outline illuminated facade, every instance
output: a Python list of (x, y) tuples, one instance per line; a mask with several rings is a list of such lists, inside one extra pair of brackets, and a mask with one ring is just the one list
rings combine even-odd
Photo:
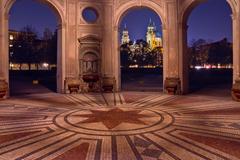
[[(147, 28), (146, 39), (147, 44), (148, 42), (149, 47), (151, 50), (157, 47), (163, 47), (162, 43), (162, 39), (160, 34), (157, 30), (154, 21), (153, 23), (151, 19), (150, 20), (149, 24)], [(130, 42), (129, 32), (127, 28), (126, 23), (122, 32), (121, 44), (125, 44)]]
[(121, 44), (125, 44), (130, 42), (130, 39), (128, 30), (126, 25), (125, 23), (124, 29), (122, 33), (122, 35)]
[(152, 22), (151, 18), (148, 26), (147, 28), (146, 39), (146, 40), (149, 45), (150, 49), (153, 49), (157, 47), (162, 47), (162, 38), (160, 36), (159, 31), (158, 33), (154, 22)]

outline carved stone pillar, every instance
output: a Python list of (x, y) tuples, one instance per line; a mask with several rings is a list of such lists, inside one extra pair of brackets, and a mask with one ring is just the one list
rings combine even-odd
[(240, 101), (240, 16), (238, 15), (232, 15), (233, 27), (233, 83), (232, 92), (232, 96), (234, 100)]
[(180, 23), (178, 24), (179, 34), (179, 47), (180, 63), (180, 67), (179, 65), (180, 70), (180, 74), (181, 86), (182, 94), (185, 94), (189, 92), (189, 60), (190, 56), (188, 51), (187, 40), (187, 34), (188, 26), (186, 24)]
[(114, 76), (116, 80), (116, 91), (120, 91), (121, 89), (121, 71), (120, 64), (121, 66), (120, 62), (121, 64), (120, 59), (120, 54), (119, 45), (118, 36), (120, 35), (119, 28), (120, 27), (116, 26), (114, 28), (113, 34), (114, 40), (113, 44), (114, 42), (113, 48), (114, 46), (114, 56), (113, 54), (115, 62), (114, 67)]
[(65, 51), (66, 53), (65, 44), (65, 35), (66, 29), (65, 24), (60, 24), (58, 27), (58, 33), (57, 50), (57, 92), (60, 93), (64, 93), (65, 91), (64, 86), (64, 82), (66, 75), (66, 71), (65, 58), (66, 60)]
[[(8, 27), (8, 23), (9, 17), (7, 13), (6, 15), (3, 8), (1, 8), (0, 11), (0, 58), (0, 76), (2, 80), (3, 78), (7, 85), (8, 87), (9, 77), (9, 42)], [(9, 95), (8, 91), (6, 96), (10, 96)]]
[(4, 78), (0, 78), (0, 100), (6, 98), (6, 97), (8, 94), (8, 84)]
[(232, 95), (233, 100), (238, 101), (240, 102), (240, 79), (236, 80), (235, 81), (232, 88), (232, 93), (231, 91)]
[[(177, 4), (175, 1), (170, 1), (165, 3), (165, 5), (167, 18), (167, 24), (163, 30), (164, 44), (164, 76), (164, 84), (165, 92), (171, 94), (181, 94), (181, 86), (180, 71), (182, 66), (180, 64), (179, 43), (180, 40), (178, 27)], [(169, 89), (169, 88), (173, 88), (174, 89)], [(175, 91), (170, 91), (170, 90), (174, 90)]]

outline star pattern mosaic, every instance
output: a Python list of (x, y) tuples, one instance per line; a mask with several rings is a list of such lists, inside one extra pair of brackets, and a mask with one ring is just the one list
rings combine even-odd
[(142, 111), (140, 110), (125, 111), (119, 108), (115, 108), (107, 111), (91, 110), (92, 114), (74, 115), (75, 116), (84, 117), (88, 118), (84, 120), (78, 123), (78, 124), (87, 123), (100, 122), (104, 124), (108, 129), (112, 129), (121, 124), (124, 123), (139, 124), (146, 125), (146, 123), (142, 120), (139, 118), (146, 118), (147, 116), (148, 115), (138, 114)]

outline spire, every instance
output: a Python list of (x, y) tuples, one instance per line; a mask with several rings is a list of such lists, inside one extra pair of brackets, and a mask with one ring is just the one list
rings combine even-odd
[(127, 26), (125, 22), (124, 26), (124, 30), (127, 31)]
[(129, 35), (127, 28), (127, 26), (128, 25), (124, 24), (124, 28), (122, 32), (122, 41), (121, 39), (122, 43), (123, 44), (129, 43), (130, 40)]
[(149, 25), (150, 27), (154, 26), (154, 21), (153, 23), (151, 17), (149, 21)]

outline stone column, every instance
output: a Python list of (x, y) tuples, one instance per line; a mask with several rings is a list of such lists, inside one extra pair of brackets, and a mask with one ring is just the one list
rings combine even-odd
[(64, 82), (66, 75), (66, 67), (65, 63), (66, 55), (65, 57), (66, 52), (65, 43), (65, 38), (66, 26), (63, 24), (59, 24), (57, 33), (58, 32), (57, 49), (57, 92), (60, 93), (64, 93)]
[(179, 50), (179, 45), (178, 45), (180, 40), (179, 35), (178, 26), (177, 5), (176, 1), (168, 1), (170, 2), (166, 2), (165, 7), (166, 8), (165, 13), (167, 19), (167, 23), (164, 29), (163, 28), (164, 48), (164, 74), (165, 72), (164, 80), (164, 85), (165, 91), (169, 93), (179, 94), (181, 93), (181, 89), (180, 70), (181, 70)]
[(8, 62), (8, 55), (9, 45), (8, 40), (9, 42), (8, 29), (8, 15), (5, 14), (4, 6), (2, 1), (0, 1), (0, 100), (9, 97), (9, 79)]
[(77, 78), (78, 76), (78, 66), (79, 68), (78, 61), (78, 45), (79, 45), (77, 33), (78, 26), (77, 23), (78, 11), (77, 13), (78, 8), (77, 8), (78, 6), (76, 1), (70, 1), (67, 3), (67, 7), (66, 12), (67, 12), (66, 17), (66, 27), (65, 32), (66, 32), (65, 36), (66, 42), (65, 40), (66, 45), (65, 54), (65, 58), (66, 78)]
[(4, 38), (5, 40), (4, 35), (4, 14), (2, 1), (0, 1), (0, 58), (1, 56), (0, 61), (0, 77), (4, 77), (5, 76), (4, 73), (4, 69), (3, 71), (4, 67), (3, 68), (4, 59), (1, 57), (4, 57)]
[(240, 16), (238, 15), (234, 15), (232, 16), (233, 34), (233, 84), (235, 81), (236, 80), (240, 78)]
[(109, 76), (114, 76), (114, 67), (116, 62), (114, 56), (116, 54), (114, 50), (112, 49), (114, 48), (113, 39), (114, 38), (112, 35), (114, 31), (113, 30), (113, 11), (112, 4), (110, 3), (103, 3), (102, 8), (103, 6), (103, 13), (102, 11), (103, 16), (103, 20), (102, 25), (103, 25), (102, 32), (103, 36), (102, 49), (102, 74)]
[(114, 70), (114, 75), (116, 79), (116, 90), (119, 91), (121, 90), (121, 71), (120, 67), (121, 63), (120, 58), (119, 41), (119, 39), (118, 38), (120, 33), (119, 32), (119, 28), (118, 26), (114, 26), (113, 37), (114, 39), (113, 44), (114, 44), (113, 48)]
[(232, 16), (233, 28), (233, 81), (232, 94), (232, 98), (235, 100), (240, 102), (240, 15), (236, 14)]
[[(4, 6), (1, 6), (0, 13), (0, 77), (4, 79), (9, 85), (9, 42), (8, 27), (9, 15), (4, 12), (4, 8), (1, 8)], [(9, 96), (9, 93), (8, 94)]]
[(182, 83), (181, 82), (182, 93), (184, 94), (188, 93), (189, 89), (189, 58), (190, 56), (188, 51), (187, 38), (187, 34), (188, 26), (184, 23), (179, 23), (178, 27), (179, 29), (179, 46), (180, 66), (179, 64), (180, 70), (180, 79)]

